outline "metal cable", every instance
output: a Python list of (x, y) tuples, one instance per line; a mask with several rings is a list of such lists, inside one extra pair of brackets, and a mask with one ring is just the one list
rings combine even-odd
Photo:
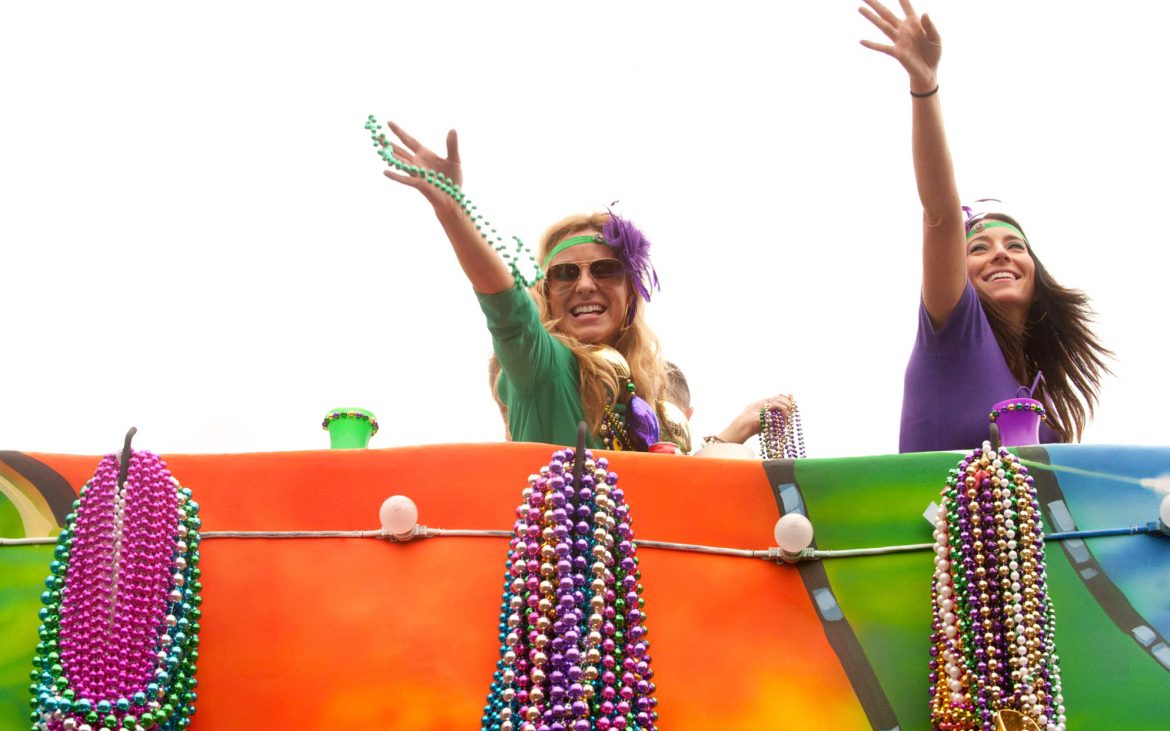
[[(908, 544), (865, 548), (832, 550), (808, 548), (798, 552), (789, 552), (776, 547), (761, 550), (743, 549), (664, 541), (636, 540), (638, 547), (683, 551), (742, 558), (750, 558), (788, 562), (880, 555), (933, 550), (935, 543)], [(343, 531), (204, 531), (199, 534), (205, 539), (295, 539), (340, 538), (376, 539), (399, 542), (438, 537), (478, 537), (507, 538), (513, 535), (511, 531), (498, 530), (430, 528), (419, 524), (410, 535), (396, 536), (377, 530)], [(1071, 531), (1047, 534), (1044, 540), (1051, 541), (1148, 534), (1164, 535), (1157, 521), (1124, 528)], [(56, 538), (44, 537), (40, 538), (0, 538), (0, 546), (55, 545)]]

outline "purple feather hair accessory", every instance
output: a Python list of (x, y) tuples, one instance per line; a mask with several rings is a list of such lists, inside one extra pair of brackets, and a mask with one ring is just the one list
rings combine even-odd
[(655, 411), (645, 400), (638, 396), (633, 396), (630, 400), (627, 415), (627, 431), (633, 442), (636, 450), (641, 451), (648, 451), (650, 446), (660, 441), (660, 427)]
[(1002, 206), (1002, 200), (994, 198), (983, 198), (975, 200), (973, 206), (962, 205), (961, 208), (964, 214), (965, 226), (968, 229), (989, 213), (999, 211)]
[[(602, 235), (607, 245), (615, 249), (618, 256), (632, 276), (635, 288), (642, 299), (649, 302), (651, 298), (651, 290), (660, 288), (657, 275), (650, 261), (650, 243), (642, 233), (633, 223), (610, 212), (610, 219), (602, 226)], [(635, 311), (631, 307), (630, 320)]]

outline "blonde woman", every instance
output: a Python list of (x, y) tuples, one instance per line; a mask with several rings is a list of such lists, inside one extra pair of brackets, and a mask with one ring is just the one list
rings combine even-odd
[[(550, 227), (541, 238), (536, 260), (544, 277), (527, 290), (515, 281), (512, 271), (479, 233), (471, 219), (451, 196), (419, 177), (388, 169), (384, 174), (393, 181), (418, 190), (432, 206), (477, 297), (486, 318), (500, 372), (493, 388), (513, 440), (563, 444), (575, 444), (578, 422), (587, 423), (589, 447), (646, 450), (659, 441), (672, 441), (685, 447), (687, 423), (669, 403), (672, 390), (657, 338), (646, 321), (644, 306), (659, 283), (649, 258), (649, 242), (633, 223), (609, 212), (570, 216)], [(386, 141), (395, 158), (406, 165), (434, 171), (458, 187), (463, 183), (456, 131), (448, 132), (446, 158), (434, 153), (393, 123), (387, 124), (399, 142)], [(777, 396), (777, 410), (788, 401)]]

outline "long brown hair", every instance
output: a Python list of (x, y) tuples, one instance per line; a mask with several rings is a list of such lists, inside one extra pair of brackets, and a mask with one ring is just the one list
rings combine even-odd
[[(584, 416), (591, 432), (598, 433), (605, 412), (623, 392), (622, 379), (608, 360), (592, 355), (592, 346), (557, 330), (559, 319), (552, 317), (545, 280), (528, 289), (536, 304), (541, 321), (548, 332), (568, 347), (576, 356), (579, 367), (579, 385)], [(644, 303), (640, 301), (631, 281), (626, 283), (630, 288), (630, 306), (636, 308), (630, 325), (624, 325), (613, 347), (623, 355), (630, 367), (631, 377), (637, 388), (637, 394), (658, 409), (658, 402), (667, 397), (667, 366), (661, 355), (658, 339), (646, 321)], [(553, 247), (571, 234), (584, 230), (600, 231), (609, 218), (608, 212), (570, 216), (552, 225), (542, 234), (537, 261), (543, 261)]]
[[(1080, 441), (1085, 427), (1098, 402), (1100, 382), (1103, 374), (1112, 374), (1105, 360), (1114, 356), (1113, 352), (1103, 346), (1092, 330), (1093, 316), (1088, 297), (1082, 291), (1065, 287), (1056, 282), (1028, 243), (1028, 253), (1035, 265), (1035, 293), (1025, 322), (1022, 327), (1008, 319), (999, 304), (980, 294), (980, 300), (1001, 350), (1012, 373), (1021, 384), (1029, 384), (1039, 370), (1044, 374), (1041, 388), (1048, 411), (1048, 423), (1063, 442)], [(990, 213), (980, 218), (1004, 221), (1023, 231), (1018, 222), (1006, 214)]]

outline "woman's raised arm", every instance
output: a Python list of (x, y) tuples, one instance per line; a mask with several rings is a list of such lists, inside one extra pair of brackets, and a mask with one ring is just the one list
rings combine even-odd
[(890, 56), (899, 61), (909, 75), (912, 101), (912, 152), (918, 192), (923, 208), (923, 265), (922, 292), (923, 302), (936, 328), (941, 327), (959, 301), (967, 281), (964, 220), (952, 163), (946, 140), (939, 99), (937, 70), (941, 55), (941, 37), (927, 15), (918, 16), (908, 0), (900, 1), (905, 17), (900, 19), (877, 0), (864, 0), (867, 6), (858, 10), (891, 41), (892, 45), (861, 40), (863, 46)]
[[(394, 181), (418, 190), (431, 205), (453, 248), (458, 260), (474, 291), (481, 294), (493, 294), (510, 289), (514, 284), (514, 277), (508, 267), (477, 230), (474, 222), (460, 207), (454, 199), (420, 177), (386, 169), (384, 175)], [(421, 144), (392, 121), (386, 124), (402, 144), (387, 139), (385, 143), (400, 162), (441, 173), (457, 186), (462, 186), (462, 174), (456, 130), (449, 130), (446, 141), (447, 155), (444, 159)]]

